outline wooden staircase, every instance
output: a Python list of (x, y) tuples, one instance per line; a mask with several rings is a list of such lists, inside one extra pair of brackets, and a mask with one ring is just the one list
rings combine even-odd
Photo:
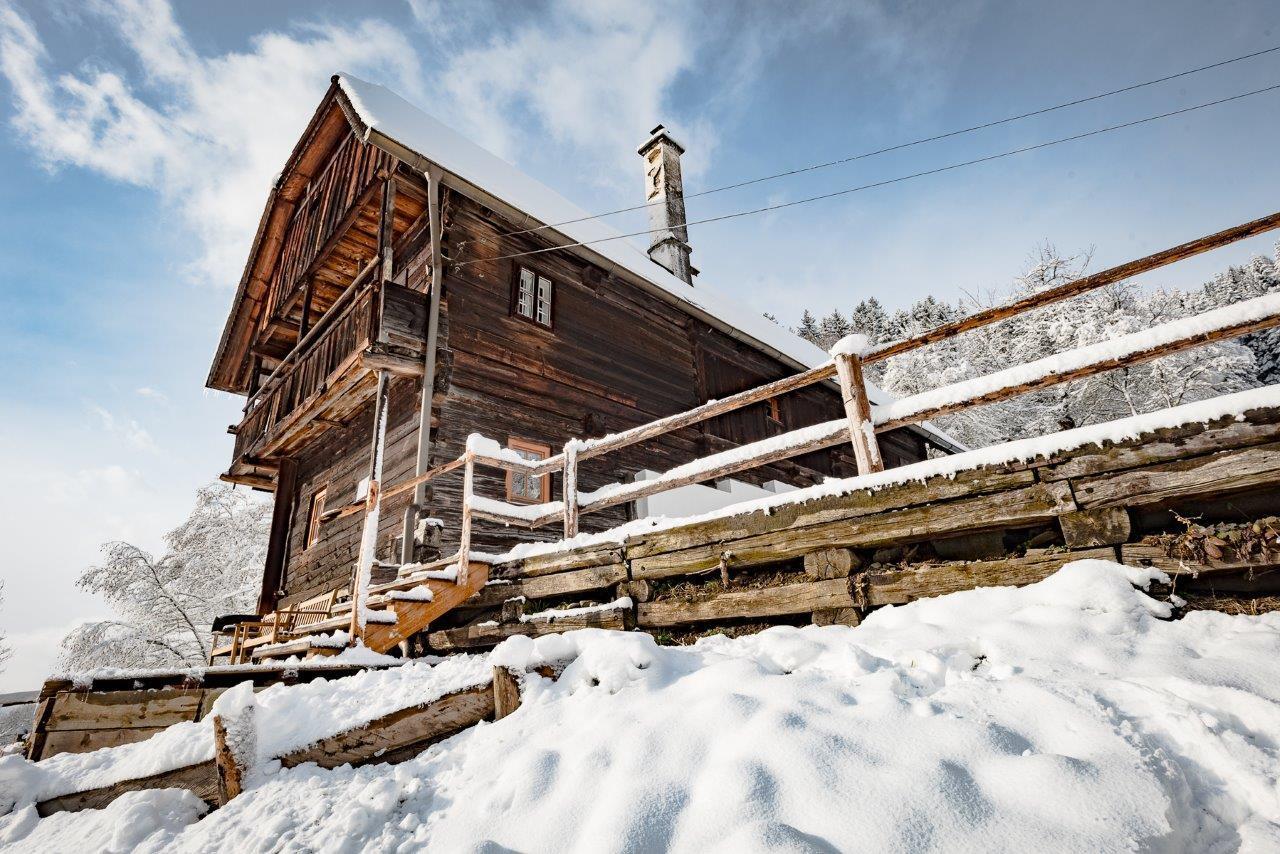
[[(411, 636), (427, 629), (431, 624), (481, 591), (488, 581), (490, 565), (470, 560), (463, 584), (449, 568), (456, 565), (456, 560), (450, 559), (429, 564), (404, 567), (397, 578), (390, 582), (371, 586), (368, 591), (367, 609), (378, 618), (367, 621), (360, 638), (366, 647), (377, 653), (386, 653)], [(267, 633), (244, 644), (246, 654), (243, 659), (258, 662), (288, 658), (333, 655), (347, 647), (346, 643), (335, 643), (334, 633), (349, 631), (351, 624), (351, 601), (334, 603), (328, 616), (290, 629), (271, 644)], [(281, 619), (283, 611), (263, 619), (269, 630), (272, 619)]]

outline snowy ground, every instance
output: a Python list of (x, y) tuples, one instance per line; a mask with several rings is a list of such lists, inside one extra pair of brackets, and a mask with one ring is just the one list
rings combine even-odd
[(180, 791), (131, 793), (104, 810), (39, 819), (21, 805), (0, 821), (0, 838), (21, 851), (153, 850), (200, 851), (733, 851), (1280, 851), (1280, 613), (1251, 618), (1198, 611), (1176, 621), (1163, 620), (1170, 608), (1133, 588), (1151, 573), (1088, 560), (1074, 563), (1037, 585), (964, 592), (877, 611), (860, 627), (775, 628), (737, 641), (716, 637), (687, 648), (658, 648), (647, 635), (588, 630), (537, 639), (512, 638), (492, 658), (511, 665), (571, 659), (558, 683), (531, 675), (523, 707), (501, 722), (480, 725), (399, 766), (281, 770), (267, 762), (253, 771), (247, 793), (198, 821), (201, 805)]

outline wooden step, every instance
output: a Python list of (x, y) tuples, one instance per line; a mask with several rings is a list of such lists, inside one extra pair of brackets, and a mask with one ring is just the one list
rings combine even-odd
[(389, 607), (397, 614), (397, 622), (393, 624), (370, 624), (365, 627), (364, 644), (376, 652), (386, 652), (407, 638), (427, 628), (429, 624), (478, 593), (487, 583), (490, 567), (488, 563), (470, 562), (465, 585), (450, 583), (447, 589), (436, 592), (433, 586), (434, 599), (429, 602), (398, 600), (390, 602)]
[[(394, 623), (367, 623), (363, 638), (365, 645), (376, 652), (384, 653), (414, 634), (427, 628), (430, 623), (472, 597), (486, 586), (490, 567), (488, 563), (471, 562), (466, 587), (441, 579), (406, 578), (391, 584), (379, 585), (380, 593), (370, 596), (367, 602), (369, 609), (391, 610), (397, 617)], [(350, 628), (350, 602), (335, 607), (335, 616), (305, 626), (299, 635), (288, 641), (254, 649), (253, 660), (260, 661), (298, 656), (335, 654), (339, 648), (311, 646), (310, 637)], [(390, 596), (391, 592), (409, 590), (426, 585), (434, 597), (430, 601), (395, 599)]]

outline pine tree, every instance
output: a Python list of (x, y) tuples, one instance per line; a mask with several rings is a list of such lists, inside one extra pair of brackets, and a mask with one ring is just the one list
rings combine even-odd
[(801, 321), (799, 327), (793, 330), (798, 336), (814, 344), (818, 344), (819, 340), (819, 331), (817, 322), (811, 312), (806, 308), (802, 314)]
[(834, 309), (831, 313), (822, 319), (818, 328), (818, 345), (825, 350), (829, 349), (837, 342), (850, 332), (849, 321), (840, 313), (838, 309)]
[(882, 343), (892, 339), (890, 318), (880, 302), (874, 297), (870, 297), (859, 302), (853, 310), (850, 316), (850, 331), (865, 335), (872, 344)]

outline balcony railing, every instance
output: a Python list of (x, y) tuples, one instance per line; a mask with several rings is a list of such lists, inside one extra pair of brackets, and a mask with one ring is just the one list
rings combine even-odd
[(375, 338), (374, 311), (376, 291), (367, 287), (322, 328), (317, 328), (315, 337), (299, 349), (282, 371), (278, 371), (250, 398), (245, 416), (237, 430), (234, 451), (238, 460), (259, 450), (269, 436), (293, 415), (306, 409), (329, 389), (330, 380), (345, 373)]

